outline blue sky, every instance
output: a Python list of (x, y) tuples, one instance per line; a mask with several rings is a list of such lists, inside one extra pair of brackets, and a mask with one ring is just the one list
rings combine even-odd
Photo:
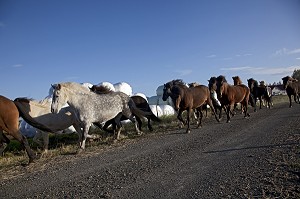
[(28, 97), (36, 99), (42, 99), (47, 96), (51, 84), (61, 82), (73, 81), (81, 83), (86, 82), (97, 84), (104, 81), (113, 83), (126, 82), (132, 86), (134, 93), (139, 92), (143, 93), (150, 97), (156, 94), (157, 87), (173, 79), (182, 79), (186, 82), (197, 82), (207, 85), (207, 80), (212, 76), (225, 75), (228, 81), (232, 83), (231, 77), (239, 75), (245, 84), (248, 78), (268, 81), (268, 83), (279, 82), (283, 76), (291, 75), (294, 69), (300, 69), (300, 0), (292, 0), (163, 0), (53, 0), (37, 1), (0, 0), (0, 94), (12, 99), (19, 97)]

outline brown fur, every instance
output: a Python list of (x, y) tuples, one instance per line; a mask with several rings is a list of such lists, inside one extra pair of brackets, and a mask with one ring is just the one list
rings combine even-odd
[(9, 143), (9, 139), (7, 138), (5, 134), (7, 134), (13, 137), (18, 140), (26, 151), (29, 158), (29, 162), (33, 162), (35, 158), (35, 154), (33, 152), (30, 148), (27, 140), (20, 132), (18, 126), (19, 128), (19, 112), (14, 102), (7, 98), (3, 96), (0, 96), (0, 136), (1, 140), (0, 145), (1, 146), (0, 151), (2, 150), (3, 152), (4, 148), (3, 142), (4, 143)]
[(164, 85), (164, 89), (163, 100), (166, 101), (169, 96), (171, 97), (175, 107), (175, 110), (179, 112), (178, 113), (177, 117), (182, 124), (184, 123), (183, 119), (182, 118), (182, 112), (186, 110), (188, 114), (187, 115), (187, 127), (188, 125), (186, 132), (189, 133), (190, 131), (190, 119), (191, 113), (193, 109), (196, 109), (200, 114), (199, 122), (197, 127), (199, 127), (203, 124), (201, 124), (203, 115), (201, 110), (203, 105), (204, 105), (208, 104), (211, 108), (213, 112), (215, 115), (217, 121), (220, 121), (219, 120), (216, 115), (215, 112), (210, 96), (210, 92), (207, 86), (201, 85), (189, 88), (181, 81), (183, 80), (174, 80), (169, 82)]
[(292, 107), (292, 102), (291, 98), (292, 94), (294, 96), (294, 100), (296, 103), (300, 103), (299, 101), (300, 87), (300, 82), (299, 82), (295, 79), (291, 77), (287, 76), (282, 78), (284, 87), (286, 89), (287, 95), (288, 95), (290, 104), (289, 107)]
[(216, 82), (217, 88), (217, 94), (222, 106), (227, 106), (226, 115), (227, 113), (227, 122), (230, 122), (230, 114), (233, 114), (233, 110), (235, 102), (236, 103), (241, 103), (242, 106), (244, 110), (245, 117), (247, 117), (250, 115), (247, 113), (248, 107), (248, 103), (250, 94), (250, 90), (247, 86), (242, 84), (238, 85), (232, 85), (228, 84), (224, 76), (220, 75), (222, 76), (217, 77), (217, 84)]

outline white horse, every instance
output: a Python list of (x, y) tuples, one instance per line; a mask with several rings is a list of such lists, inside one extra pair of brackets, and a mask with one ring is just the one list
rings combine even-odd
[[(40, 101), (36, 101), (31, 99), (23, 98), (15, 98), (14, 102), (18, 109), (22, 118), (29, 124), (36, 128), (37, 132), (33, 140), (39, 144), (42, 144), (45, 151), (49, 150), (48, 149), (49, 139), (48, 135), (49, 131), (44, 131), (44, 129), (39, 129), (39, 127), (34, 124), (32, 118), (36, 122), (45, 126), (49, 129), (51, 133), (59, 133), (63, 130), (67, 129), (68, 127), (73, 126), (80, 137), (82, 133), (82, 129), (79, 127), (81, 126), (75, 115), (74, 110), (70, 107), (66, 107), (62, 108), (58, 114), (51, 114), (51, 103), (48, 98)], [(96, 138), (96, 136), (89, 135), (90, 138)], [(40, 139), (42, 138), (42, 143), (41, 143)]]
[(120, 120), (123, 115), (129, 119), (135, 124), (135, 128), (138, 134), (142, 133), (139, 129), (136, 121), (134, 118), (133, 113), (141, 117), (144, 117), (151, 114), (137, 109), (133, 101), (129, 96), (124, 93), (120, 92), (114, 92), (103, 95), (99, 95), (93, 92), (77, 83), (73, 82), (67, 82), (58, 84), (54, 88), (53, 98), (52, 100), (51, 109), (52, 113), (58, 113), (61, 109), (64, 104), (68, 103), (70, 107), (74, 108), (76, 116), (80, 121), (83, 129), (83, 134), (80, 138), (79, 144), (81, 149), (85, 149), (85, 144), (89, 129), (92, 123), (102, 123), (114, 118), (116, 126), (114, 130), (116, 140), (119, 139), (119, 135), (121, 130), (121, 124)]

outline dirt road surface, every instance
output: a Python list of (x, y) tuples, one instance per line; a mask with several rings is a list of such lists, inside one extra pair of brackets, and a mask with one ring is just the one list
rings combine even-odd
[[(150, 134), (134, 140), (127, 140), (106, 149), (93, 153), (74, 155), (66, 155), (51, 159), (51, 161), (43, 164), (36, 163), (24, 168), (13, 177), (0, 179), (0, 198), (132, 198), (237, 198), (286, 198), (296, 198), (300, 196), (299, 165), (299, 161), (300, 105), (295, 104), (292, 108), (288, 108), (288, 104), (284, 103), (269, 110), (265, 108), (254, 113), (250, 110), (251, 117), (245, 120), (240, 113), (233, 117), (230, 124), (225, 122), (225, 116), (219, 124), (212, 118), (204, 119), (202, 129), (192, 129), (191, 134), (185, 134), (185, 129), (166, 131), (162, 128), (160, 134)], [(294, 164), (294, 171), (290, 169), (289, 164)], [(32, 167), (36, 167), (34, 172)]]

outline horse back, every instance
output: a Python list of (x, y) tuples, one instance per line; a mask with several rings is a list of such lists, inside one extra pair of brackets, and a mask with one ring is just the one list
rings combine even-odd
[(189, 89), (191, 93), (193, 104), (193, 108), (196, 108), (202, 105), (210, 99), (210, 92), (208, 87), (204, 85), (200, 85), (198, 86), (192, 87)]
[(244, 84), (240, 84), (238, 85), (230, 86), (229, 90), (228, 91), (228, 95), (229, 101), (234, 101), (235, 103), (244, 102), (242, 101), (246, 100), (248, 101), (250, 93), (250, 89), (245, 85)]

